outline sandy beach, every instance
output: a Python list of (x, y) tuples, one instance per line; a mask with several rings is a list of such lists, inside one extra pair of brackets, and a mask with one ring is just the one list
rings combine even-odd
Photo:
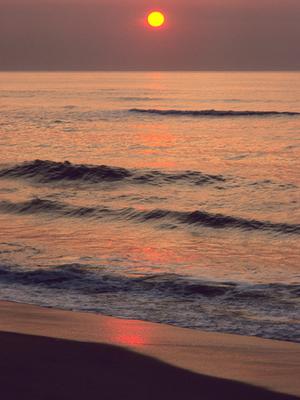
[(300, 347), (298, 344), (241, 336), (204, 332), (139, 321), (125, 320), (92, 314), (64, 311), (8, 302), (0, 302), (1, 357), (0, 362), (1, 373), (0, 383), (2, 398), (6, 400), (29, 399), (155, 399), (263, 399), (288, 399), (299, 398), (300, 391), (299, 374)]

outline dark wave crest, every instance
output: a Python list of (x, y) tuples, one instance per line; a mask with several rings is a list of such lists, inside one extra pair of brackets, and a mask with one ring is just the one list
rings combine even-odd
[(113, 209), (106, 207), (78, 207), (60, 202), (36, 198), (27, 202), (14, 203), (7, 201), (0, 202), (0, 211), (8, 213), (25, 214), (47, 214), (54, 217), (66, 217), (83, 218), (125, 220), (142, 223), (152, 222), (155, 223), (163, 223), (163, 227), (173, 229), (180, 226), (207, 227), (217, 229), (238, 229), (246, 231), (266, 231), (284, 234), (300, 234), (300, 224), (275, 223), (218, 214), (214, 214), (197, 210), (192, 212), (184, 211), (175, 211), (159, 209), (141, 211), (133, 208)]
[(96, 166), (84, 164), (74, 164), (67, 161), (63, 162), (57, 162), (45, 160), (37, 160), (26, 162), (6, 168), (0, 170), (0, 178), (16, 178), (29, 179), (39, 183), (47, 183), (63, 181), (73, 182), (96, 183), (108, 182), (125, 181), (132, 184), (164, 184), (181, 182), (191, 184), (199, 185), (225, 181), (225, 178), (219, 175), (210, 175), (195, 171), (189, 171), (169, 173), (155, 170), (132, 170), (116, 167), (112, 167), (104, 165)]
[(79, 264), (64, 264), (49, 268), (33, 269), (26, 269), (15, 266), (10, 266), (0, 265), (0, 281), (28, 285), (38, 285), (52, 288), (73, 290), (91, 294), (97, 293), (138, 292), (144, 293), (148, 291), (155, 291), (158, 296), (161, 293), (163, 295), (186, 297), (187, 296), (222, 297), (226, 296), (228, 300), (232, 299), (239, 300), (256, 300), (261, 301), (262, 298), (288, 298), (296, 300), (300, 293), (300, 285), (275, 284), (242, 284), (235, 282), (227, 282), (207, 281), (183, 276), (175, 274), (156, 274), (138, 277), (133, 277), (113, 274), (102, 272), (101, 268), (96, 270), (85, 265)]
[(128, 111), (136, 113), (153, 114), (165, 116), (193, 116), (198, 117), (196, 116), (203, 117), (233, 117), (254, 116), (258, 116), (262, 117), (267, 116), (295, 116), (300, 115), (300, 112), (294, 112), (262, 111), (244, 111), (222, 110), (213, 110), (215, 109), (207, 110), (179, 110), (171, 109), (167, 110), (157, 109), (143, 109), (135, 108)]
[(132, 175), (129, 171), (122, 168), (110, 167), (103, 165), (99, 166), (81, 165), (73, 164), (67, 161), (63, 162), (56, 162), (50, 161), (36, 160), (31, 162), (25, 162), (21, 164), (13, 166), (13, 167), (0, 170), (0, 177), (19, 178), (33, 178), (40, 182), (46, 182), (66, 180), (72, 181), (79, 180), (90, 182), (115, 181), (124, 179)]
[(116, 275), (105, 273), (95, 272), (81, 264), (69, 264), (45, 269), (26, 270), (16, 267), (0, 266), (0, 281), (9, 281), (13, 283), (47, 286), (48, 287), (83, 291), (90, 294), (97, 293), (137, 291), (151, 291), (155, 290), (164, 294), (179, 295), (187, 296), (192, 295), (200, 295), (208, 297), (220, 296), (225, 294), (234, 288), (235, 284), (226, 283), (226, 284), (210, 282), (195, 282), (192, 280), (182, 278), (174, 274), (151, 275), (144, 277), (131, 277)]

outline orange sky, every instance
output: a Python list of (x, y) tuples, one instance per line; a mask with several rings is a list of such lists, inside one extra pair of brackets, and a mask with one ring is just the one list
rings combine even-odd
[[(130, 0), (0, 0), (0, 69), (5, 70), (42, 69), (51, 70), (114, 69), (159, 69), (213, 69), (245, 69), (249, 70), (266, 69), (300, 69), (299, 39), (300, 35), (300, 0), (294, 0)], [(163, 9), (167, 17), (167, 24), (165, 28), (155, 32), (144, 25), (144, 18), (147, 11), (156, 8)]]

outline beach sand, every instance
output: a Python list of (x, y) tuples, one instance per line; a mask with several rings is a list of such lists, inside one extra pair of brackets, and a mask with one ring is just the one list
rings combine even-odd
[(8, 302), (0, 302), (0, 398), (4, 400), (109, 399), (229, 399), (250, 400), (285, 399), (300, 398), (300, 345), (292, 343), (242, 336), (204, 332), (139, 321), (126, 320), (85, 313), (64, 311)]

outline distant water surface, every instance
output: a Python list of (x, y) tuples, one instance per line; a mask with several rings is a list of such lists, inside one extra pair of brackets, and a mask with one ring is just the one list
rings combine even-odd
[(134, 72), (130, 73), (0, 73), (0, 298), (57, 307), (167, 323), (186, 327), (295, 341), (299, 341), (300, 249), (299, 245), (300, 223), (299, 203), (300, 73), (185, 73)]

